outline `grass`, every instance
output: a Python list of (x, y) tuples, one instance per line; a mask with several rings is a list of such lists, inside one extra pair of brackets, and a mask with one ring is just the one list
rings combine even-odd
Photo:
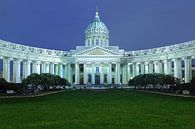
[(147, 93), (142, 93), (133, 91), (117, 90), (112, 91), (70, 91), (47, 96), (34, 98), (6, 99), (0, 99), (0, 129), (65, 129), (63, 128), (72, 129), (195, 129), (195, 99), (187, 98), (175, 97), (151, 94)]

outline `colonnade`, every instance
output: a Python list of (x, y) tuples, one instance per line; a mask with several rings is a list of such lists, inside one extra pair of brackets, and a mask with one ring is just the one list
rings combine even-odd
[[(104, 83), (113, 84), (111, 83), (117, 84), (121, 84), (120, 81), (121, 80), (120, 77), (121, 72), (120, 71), (121, 69), (120, 64), (119, 62), (101, 63), (92, 63), (90, 62), (86, 63), (82, 63), (76, 62), (75, 65), (75, 84), (80, 84), (81, 75), (83, 75), (83, 84), (87, 84), (89, 83), (96, 84), (95, 76), (98, 75), (100, 80), (100, 84), (106, 84)], [(84, 65), (83, 66), (83, 70), (81, 74), (80, 68), (80, 64)], [(91, 70), (92, 68), (92, 71), (86, 70), (89, 68), (88, 65), (90, 65)], [(91, 82), (89, 82), (89, 74), (91, 77)], [(107, 75), (106, 78), (107, 81), (104, 80), (105, 75)], [(103, 69), (105, 68), (109, 68), (105, 71)], [(106, 67), (103, 66), (106, 65)]]
[(102, 46), (108, 46), (109, 42), (107, 38), (103, 37), (98, 37), (100, 36), (96, 37), (92, 36), (93, 37), (88, 37), (85, 41), (85, 45), (88, 46), (97, 46), (95, 45)]
[[(128, 63), (128, 78), (132, 78), (140, 74), (156, 73), (160, 73), (170, 75), (172, 75), (177, 78), (182, 79), (187, 83), (192, 79), (192, 57), (186, 57), (184, 58), (178, 58), (162, 60), (158, 60), (145, 62), (138, 62)], [(183, 77), (182, 74), (182, 69), (184, 72)], [(183, 65), (182, 62), (182, 61), (184, 61)]]
[[(92, 63), (88, 62), (82, 63), (76, 62), (73, 67), (72, 67), (70, 63), (58, 63), (39, 61), (26, 60), (18, 59), (14, 59), (6, 57), (3, 57), (3, 78), (4, 78), (9, 82), (11, 82), (20, 83), (22, 79), (27, 77), (28, 76), (33, 73), (49, 73), (53, 74), (58, 75), (63, 78), (66, 78), (69, 82), (73, 83), (73, 73), (74, 71), (75, 84), (80, 84), (80, 80), (81, 74), (83, 77), (83, 84), (88, 84), (89, 78), (89, 73), (91, 76), (91, 83), (94, 84), (96, 83), (95, 76), (98, 74), (100, 78), (100, 84), (105, 84), (105, 73), (106, 75), (106, 79), (108, 84), (127, 84), (129, 79), (134, 77), (140, 74), (157, 73), (161, 73), (169, 75), (173, 75), (173, 76), (183, 80), (187, 83), (191, 81), (192, 77), (192, 57), (178, 58), (162, 60), (158, 60), (143, 62), (133, 62), (127, 63), (113, 62), (103, 63), (105, 62), (99, 63)], [(87, 71), (89, 64), (92, 69), (93, 70), (91, 72)], [(80, 64), (84, 65), (83, 66), (83, 70), (81, 73), (80, 68)], [(107, 67), (107, 71), (103, 71), (103, 70), (105, 66)], [(13, 61), (13, 66), (11, 69), (11, 61)], [(13, 75), (11, 78), (11, 73), (13, 73)], [(96, 71), (97, 69), (96, 68), (98, 67), (98, 71)]]
[[(40, 74), (41, 73), (50, 73), (56, 75), (58, 75), (63, 78), (67, 78), (69, 82), (71, 78), (69, 76), (70, 72), (68, 72), (70, 65), (61, 63), (46, 62), (40, 61), (25, 60), (19, 59), (14, 59), (6, 57), (3, 57), (3, 78), (4, 78), (9, 82), (19, 83), (25, 78), (31, 74), (34, 73)], [(11, 68), (11, 62), (13, 62), (13, 66)], [(11, 80), (11, 73), (13, 73), (12, 78)], [(13, 70), (13, 71), (10, 70), (14, 69)]]

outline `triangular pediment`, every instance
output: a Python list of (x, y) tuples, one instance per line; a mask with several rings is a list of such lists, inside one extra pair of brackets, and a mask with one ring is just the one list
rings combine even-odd
[(94, 47), (89, 49), (76, 53), (76, 55), (92, 55), (99, 56), (104, 55), (102, 56), (107, 55), (117, 55), (119, 54), (108, 49), (100, 47)]

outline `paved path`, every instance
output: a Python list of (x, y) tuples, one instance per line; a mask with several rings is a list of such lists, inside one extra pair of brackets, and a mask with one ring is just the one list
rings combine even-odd
[(159, 92), (151, 91), (140, 90), (136, 90), (136, 91), (141, 92), (155, 94), (165, 95), (172, 96), (180, 97), (191, 98), (195, 98), (195, 96), (185, 95), (174, 94), (168, 93)]
[(38, 94), (26, 95), (22, 95), (8, 96), (0, 96), (0, 98), (30, 98), (44, 96), (54, 94), (62, 92), (66, 91), (65, 90), (61, 90), (59, 91), (55, 91), (43, 93)]

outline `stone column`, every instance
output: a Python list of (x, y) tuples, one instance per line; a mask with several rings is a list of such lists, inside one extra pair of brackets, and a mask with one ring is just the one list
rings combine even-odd
[(45, 72), (48, 73), (49, 73), (50, 70), (49, 63), (48, 61), (46, 64), (46, 67)]
[(69, 62), (67, 65), (67, 75), (66, 73), (67, 77), (67, 79), (70, 83), (74, 83), (72, 81), (72, 71), (71, 64)]
[(118, 67), (116, 62), (115, 65), (115, 82), (113, 83), (118, 84)]
[(10, 82), (10, 59), (6, 57), (4, 57), (3, 60), (3, 78), (8, 82)]
[(27, 60), (23, 63), (23, 64), (24, 78), (27, 78), (30, 74), (30, 67), (31, 61)]
[(149, 62), (148, 66), (149, 68), (149, 70), (148, 70), (151, 75), (153, 72), (153, 62)]
[(159, 66), (159, 61), (155, 61), (154, 64), (155, 73), (160, 73)]
[(51, 62), (50, 65), (50, 74), (53, 74), (54, 76), (54, 63)]
[(67, 72), (68, 74), (68, 69), (67, 64), (64, 64), (64, 78), (68, 80), (68, 75)]
[(55, 68), (54, 73), (55, 75), (59, 75), (59, 65), (58, 64), (54, 64), (54, 70)]
[(23, 60), (22, 63), (22, 73), (23, 71), (22, 75), (22, 79), (24, 79), (26, 74), (26, 61)]
[(27, 63), (26, 62), (28, 61), (22, 60), (22, 73), (23, 71), (22, 75), (22, 79), (26, 78), (26, 67)]
[(181, 61), (179, 59), (175, 59), (173, 60), (174, 62), (174, 77), (179, 78), (181, 78)]
[(118, 68), (118, 63), (116, 63), (116, 67), (115, 76), (115, 84), (118, 84), (118, 72), (119, 66)]
[(108, 64), (109, 68), (108, 77), (109, 78), (108, 81), (109, 84), (112, 84), (112, 63), (110, 63)]
[(101, 67), (100, 71), (101, 69), (100, 74), (100, 84), (104, 84), (104, 76), (103, 65), (101, 63)]
[(63, 77), (63, 64), (59, 64), (59, 75), (62, 79)]
[(191, 62), (190, 64), (191, 60), (189, 57), (185, 57), (187, 58), (184, 58), (185, 66), (185, 83), (189, 83), (190, 82), (190, 78), (191, 66)]
[(38, 73), (37, 68), (37, 62), (35, 60), (32, 65), (33, 65), (32, 68), (33, 66), (32, 70), (32, 73)]
[(133, 63), (132, 65), (132, 69), (133, 70), (132, 73), (133, 71), (132, 76), (133, 79), (136, 75), (136, 63)]
[(159, 69), (159, 73), (163, 74), (163, 65), (161, 61), (159, 61), (158, 64)]
[(169, 62), (170, 64), (169, 60), (165, 60), (163, 61), (164, 65), (164, 74), (169, 75), (170, 73), (170, 67)]
[(19, 59), (15, 59), (14, 61), (13, 59), (13, 79), (15, 83), (20, 83), (21, 82), (20, 73), (21, 73), (20, 66), (21, 61)]
[(36, 64), (37, 74), (40, 74), (41, 70), (40, 69), (40, 62), (38, 60)]
[(138, 76), (139, 74), (139, 63), (136, 63), (136, 70), (135, 75)]
[(79, 71), (79, 64), (77, 63), (75, 63), (75, 84), (79, 84), (79, 74), (80, 76)]
[(83, 69), (84, 79), (84, 84), (87, 84), (88, 82), (87, 71), (87, 67), (85, 62), (83, 65), (84, 71)]
[(92, 67), (92, 76), (91, 74), (92, 80), (92, 84), (95, 84), (95, 67), (93, 62)]
[(127, 80), (130, 80), (131, 76), (130, 67), (130, 63), (127, 63)]
[(117, 84), (121, 84), (121, 70), (120, 63), (117, 62)]
[(127, 82), (128, 78), (127, 80), (128, 76), (127, 63), (124, 63), (123, 68), (123, 76), (122, 74), (123, 78), (122, 81), (123, 79), (123, 84), (127, 84), (128, 80)]
[(147, 74), (149, 73), (149, 64), (150, 63), (146, 62), (144, 64), (145, 69), (144, 73)]
[(144, 70), (145, 72), (144, 67), (145, 67), (143, 61), (141, 64), (141, 74), (144, 74)]
[(41, 68), (42, 66), (41, 70), (42, 68), (42, 73), (46, 73), (46, 63), (44, 62), (42, 62)]

